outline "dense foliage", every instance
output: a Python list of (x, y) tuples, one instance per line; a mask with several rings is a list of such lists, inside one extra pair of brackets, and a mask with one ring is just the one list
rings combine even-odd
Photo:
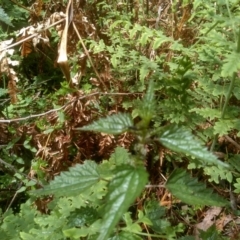
[(3, 0), (0, 9), (0, 78), (0, 239), (21, 239), (25, 240), (40, 239), (94, 239), (99, 240), (136, 239), (239, 239), (239, 225), (238, 194), (240, 190), (239, 115), (240, 107), (240, 5), (238, 0), (161, 0), (111, 1), (91, 0), (87, 1), (21, 0)]

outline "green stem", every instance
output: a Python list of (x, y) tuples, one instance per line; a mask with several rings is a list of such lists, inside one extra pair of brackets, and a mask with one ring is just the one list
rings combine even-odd
[(147, 236), (161, 238), (167, 239), (168, 238), (167, 235), (152, 234), (139, 232), (131, 231), (131, 233), (135, 233), (135, 234), (143, 236)]
[[(229, 104), (229, 102), (234, 86), (237, 75), (236, 73), (237, 72), (233, 73), (229, 88), (227, 93), (223, 108), (222, 107), (222, 111), (221, 114), (220, 119), (224, 119), (224, 118), (228, 104)], [(240, 53), (240, 28), (239, 30), (237, 43), (237, 47), (236, 52), (239, 53)], [(218, 137), (217, 133), (214, 137), (213, 142), (211, 146), (211, 149), (209, 150), (213, 151)]]
[[(215, 28), (220, 22), (221, 21), (218, 21), (212, 25), (208, 31), (204, 34), (205, 36)], [(200, 38), (189, 48), (192, 48), (196, 45), (201, 41), (203, 40)]]

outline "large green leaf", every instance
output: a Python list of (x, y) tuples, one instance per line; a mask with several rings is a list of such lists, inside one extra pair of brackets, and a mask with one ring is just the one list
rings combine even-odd
[(98, 172), (98, 166), (95, 162), (87, 160), (81, 165), (79, 164), (75, 166), (70, 168), (68, 172), (63, 172), (52, 181), (51, 181), (49, 185), (46, 186), (42, 189), (34, 191), (32, 191), (32, 194), (37, 195), (43, 195), (54, 194), (60, 196), (69, 196), (81, 193), (82, 191), (86, 190), (95, 184), (100, 180), (100, 176)]
[(105, 118), (102, 118), (95, 122), (87, 126), (85, 126), (81, 128), (76, 128), (80, 130), (91, 131), (102, 132), (110, 134), (120, 134), (128, 130), (129, 128), (133, 126), (133, 123), (132, 119), (129, 114), (119, 113), (121, 114), (117, 114), (109, 116)]
[(116, 168), (116, 173), (109, 185), (109, 190), (107, 195), (105, 199), (106, 204), (103, 206), (102, 213), (103, 214), (101, 230), (97, 240), (106, 240), (109, 236), (113, 230), (113, 229), (123, 215), (134, 201), (139, 195), (147, 182), (147, 175), (146, 170), (142, 167), (135, 168), (129, 165), (123, 165)]
[(165, 130), (161, 135), (159, 138), (160, 142), (166, 147), (176, 152), (177, 152), (189, 155), (203, 161), (205, 165), (206, 164), (211, 164), (225, 167), (229, 167), (228, 164), (218, 160), (217, 157), (210, 152), (204, 147), (201, 144), (191, 133), (191, 132), (183, 127), (179, 127), (175, 125), (167, 128)]
[(205, 184), (198, 182), (197, 178), (193, 178), (183, 169), (175, 169), (167, 180), (166, 187), (173, 195), (182, 201), (188, 204), (193, 205), (198, 205), (205, 206), (203, 205), (214, 206), (224, 206), (228, 204), (228, 202), (224, 199), (218, 195), (213, 193), (211, 189), (207, 189)]

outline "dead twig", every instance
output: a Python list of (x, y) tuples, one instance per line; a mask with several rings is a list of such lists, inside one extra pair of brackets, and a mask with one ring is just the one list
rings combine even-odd
[(104, 86), (105, 90), (107, 90), (107, 86), (106, 85), (101, 78), (94, 65), (92, 60), (86, 47), (79, 32), (76, 27), (75, 23), (73, 22), (72, 21), (74, 29), (75, 30), (78, 37), (85, 52), (85, 54), (86, 54), (93, 69), (100, 83)]
[(227, 140), (228, 141), (234, 145), (239, 151), (240, 149), (240, 145), (227, 135), (224, 135), (224, 136)]
[(40, 30), (38, 30), (38, 32), (31, 35), (17, 42), (7, 46), (2, 49), (0, 49), (0, 52), (16, 46), (24, 42), (37, 36), (39, 33), (44, 31), (56, 25), (57, 25), (62, 22), (65, 21), (65, 18), (62, 19), (52, 24), (47, 27)]
[(9, 123), (23, 121), (30, 119), (39, 117), (47, 115), (54, 112), (57, 112), (63, 109), (70, 104), (76, 101), (89, 97), (97, 95), (110, 95), (112, 96), (117, 95), (121, 96), (126, 95), (134, 95), (143, 94), (141, 93), (110, 93), (96, 92), (78, 98), (71, 101), (70, 101), (64, 105), (58, 108), (49, 110), (49, 111), (43, 113), (30, 115), (26, 117), (13, 119), (0, 119), (0, 123)]

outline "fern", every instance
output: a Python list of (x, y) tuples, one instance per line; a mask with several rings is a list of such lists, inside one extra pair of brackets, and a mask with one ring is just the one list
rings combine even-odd
[(240, 68), (240, 53), (234, 52), (232, 52), (232, 53), (226, 56), (225, 62), (222, 67), (222, 71), (221, 73), (222, 77), (227, 77), (232, 76), (233, 73), (237, 72)]
[(230, 183), (232, 183), (233, 178), (232, 171), (231, 173), (230, 169), (225, 169), (219, 166), (208, 166), (204, 167), (204, 172), (205, 174), (210, 176), (209, 182), (214, 181), (215, 183), (219, 183), (220, 180), (226, 180)]

